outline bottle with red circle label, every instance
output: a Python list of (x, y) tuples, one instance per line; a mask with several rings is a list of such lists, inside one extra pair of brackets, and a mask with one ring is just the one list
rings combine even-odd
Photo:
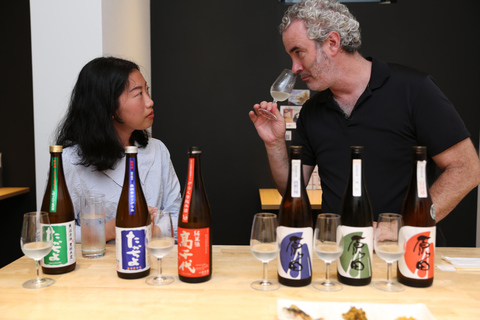
[(191, 283), (198, 283), (210, 280), (212, 275), (212, 256), (211, 211), (204, 184), (202, 174), (200, 157), (202, 152), (200, 147), (193, 146), (189, 148), (188, 169), (186, 183), (179, 215), (178, 228), (178, 267), (179, 279), (184, 282)]
[(432, 285), (434, 276), (434, 260), (436, 231), (435, 210), (429, 193), (426, 175), (427, 157), (426, 147), (422, 146), (415, 146), (413, 149), (413, 167), (410, 181), (408, 189), (402, 205), (401, 214), (403, 215), (404, 225), (400, 231), (400, 236), (403, 237), (405, 248), (404, 256), (397, 262), (397, 277), (399, 282), (408, 286), (417, 287), (427, 287)]

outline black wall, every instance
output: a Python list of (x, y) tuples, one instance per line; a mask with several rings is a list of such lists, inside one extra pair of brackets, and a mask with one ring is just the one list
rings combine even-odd
[[(157, 116), (153, 128), (153, 136), (165, 142), (169, 150), (183, 189), (187, 168), (187, 150), (189, 145), (200, 145), (203, 149), (203, 175), (211, 204), (214, 224), (213, 238), (214, 244), (248, 244), (253, 214), (261, 211), (258, 188), (273, 187), (263, 144), (247, 116), (254, 103), (271, 99), (269, 93), (271, 83), (282, 68), (291, 66), (290, 57), (285, 53), (277, 27), (287, 6), (274, 0), (227, 1), (223, 0), (199, 1), (151, 1), (152, 73), (153, 97)], [(480, 113), (478, 109), (477, 91), (480, 84), (478, 77), (479, 72), (477, 35), (479, 30), (476, 14), (478, 6), (477, 1), (427, 0), (398, 0), (397, 4), (383, 5), (369, 3), (348, 5), (361, 24), (363, 39), (361, 54), (411, 66), (432, 74), (440, 87), (453, 102), (471, 132), (474, 143), (478, 147)], [(476, 188), (440, 225), (446, 234), (448, 246), (475, 246), (477, 200)], [(305, 88), (303, 84), (298, 83), (297, 88)]]
[(3, 2), (0, 12), (0, 31), (2, 42), (0, 53), (0, 61), (2, 61), (2, 77), (0, 77), (0, 150), (2, 154), (4, 187), (30, 187), (29, 193), (0, 201), (0, 211), (1, 223), (0, 242), (3, 248), (0, 257), (0, 268), (23, 255), (20, 246), (20, 238), (23, 213), (36, 210), (35, 191), (35, 164), (34, 141), (33, 103), (30, 23), (29, 0)]

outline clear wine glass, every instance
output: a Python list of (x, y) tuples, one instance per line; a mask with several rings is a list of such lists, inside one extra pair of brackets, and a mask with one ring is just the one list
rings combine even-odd
[(330, 264), (341, 256), (343, 252), (343, 237), (341, 231), (341, 219), (340, 215), (332, 213), (326, 213), (322, 214), (319, 214), (317, 218), (314, 234), (314, 249), (317, 256), (326, 263), (326, 273), (325, 280), (316, 282), (313, 283), (313, 287), (319, 290), (330, 292), (342, 290), (342, 286), (339, 282), (330, 279), (329, 272)]
[(403, 255), (405, 250), (404, 245), (404, 240), (400, 233), (400, 229), (403, 224), (403, 219), (401, 215), (393, 213), (381, 213), (378, 218), (378, 219), (375, 231), (374, 246), (376, 254), (382, 259), (387, 262), (387, 280), (375, 281), (372, 286), (380, 290), (390, 292), (399, 292), (404, 290), (404, 287), (397, 282), (392, 280), (392, 266), (393, 262), (398, 261)]
[(267, 280), (267, 268), (268, 262), (274, 259), (278, 255), (279, 249), (276, 232), (278, 224), (277, 217), (275, 214), (269, 213), (257, 213), (254, 217), (251, 233), (250, 247), (254, 257), (263, 262), (263, 279), (255, 281), (251, 284), (251, 287), (256, 290), (263, 291), (268, 291), (277, 290), (281, 285), (277, 282)]
[(24, 288), (35, 289), (47, 287), (55, 283), (53, 279), (41, 277), (40, 272), (39, 263), (41, 259), (51, 252), (53, 244), (53, 231), (50, 225), (48, 214), (47, 212), (30, 212), (24, 214), (21, 237), (20, 241), (22, 250), (25, 255), (35, 260), (36, 268), (36, 278), (26, 281), (23, 285)]
[(158, 210), (156, 220), (152, 221), (151, 232), (151, 236), (147, 235), (146, 244), (150, 254), (157, 258), (158, 271), (157, 275), (148, 277), (145, 282), (150, 285), (158, 286), (171, 284), (174, 280), (174, 278), (170, 276), (166, 276), (162, 274), (162, 258), (171, 252), (175, 242), (172, 221), (170, 212), (161, 210)]
[[(278, 101), (282, 101), (286, 100), (290, 96), (292, 91), (295, 84), (297, 74), (293, 73), (290, 69), (284, 69), (280, 74), (272, 85), (270, 89), (270, 93), (273, 98), (273, 103), (277, 103)], [(264, 117), (270, 120), (277, 120), (277, 117), (271, 112), (263, 108), (259, 108), (257, 112)]]

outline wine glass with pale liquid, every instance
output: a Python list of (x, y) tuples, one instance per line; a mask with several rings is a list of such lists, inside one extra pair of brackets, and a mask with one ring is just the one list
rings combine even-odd
[(325, 262), (326, 266), (326, 275), (324, 281), (318, 281), (313, 283), (313, 287), (321, 291), (333, 292), (341, 290), (342, 286), (339, 282), (330, 279), (329, 270), (331, 263), (339, 258), (343, 252), (343, 237), (341, 231), (341, 219), (340, 215), (332, 213), (326, 213), (322, 214), (319, 214), (317, 218), (314, 234), (314, 251), (319, 258)]
[(48, 214), (47, 212), (30, 212), (24, 214), (21, 237), (20, 242), (22, 251), (26, 256), (35, 260), (36, 268), (36, 278), (26, 281), (23, 285), (24, 288), (35, 289), (47, 287), (55, 283), (53, 279), (41, 277), (40, 272), (39, 263), (41, 259), (51, 252), (53, 244), (53, 231), (50, 224)]
[(170, 253), (175, 243), (173, 226), (170, 212), (161, 210), (157, 211), (157, 217), (152, 221), (151, 230), (151, 235), (146, 238), (146, 245), (151, 255), (156, 257), (158, 269), (157, 275), (148, 277), (145, 282), (150, 285), (158, 286), (171, 284), (175, 279), (170, 276), (162, 275), (162, 259), (169, 253)]
[[(293, 73), (290, 69), (284, 69), (272, 85), (270, 89), (270, 93), (273, 98), (273, 103), (277, 103), (279, 101), (283, 101), (289, 98), (295, 84), (297, 74)], [(259, 108), (257, 112), (264, 117), (270, 120), (277, 120), (277, 117), (271, 112), (263, 108)]]
[(267, 280), (267, 263), (277, 257), (279, 250), (279, 245), (277, 242), (277, 235), (276, 233), (278, 224), (277, 215), (270, 213), (258, 213), (255, 214), (252, 226), (250, 244), (250, 248), (254, 257), (263, 263), (263, 279), (255, 281), (251, 284), (251, 287), (256, 290), (263, 291), (271, 291), (276, 290), (281, 286), (278, 282)]
[(382, 280), (373, 282), (373, 286), (380, 290), (390, 292), (399, 292), (404, 290), (404, 287), (397, 282), (392, 280), (392, 264), (403, 256), (405, 250), (404, 245), (404, 240), (400, 233), (400, 229), (403, 225), (403, 219), (401, 215), (393, 213), (383, 213), (379, 215), (375, 232), (374, 246), (376, 254), (382, 259), (387, 262), (387, 280)]

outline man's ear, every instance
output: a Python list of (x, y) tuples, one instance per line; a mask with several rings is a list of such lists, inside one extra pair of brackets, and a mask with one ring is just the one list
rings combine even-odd
[(328, 36), (328, 37), (324, 42), (324, 50), (328, 52), (330, 56), (335, 56), (341, 49), (341, 39), (339, 33), (335, 31), (331, 31)]

